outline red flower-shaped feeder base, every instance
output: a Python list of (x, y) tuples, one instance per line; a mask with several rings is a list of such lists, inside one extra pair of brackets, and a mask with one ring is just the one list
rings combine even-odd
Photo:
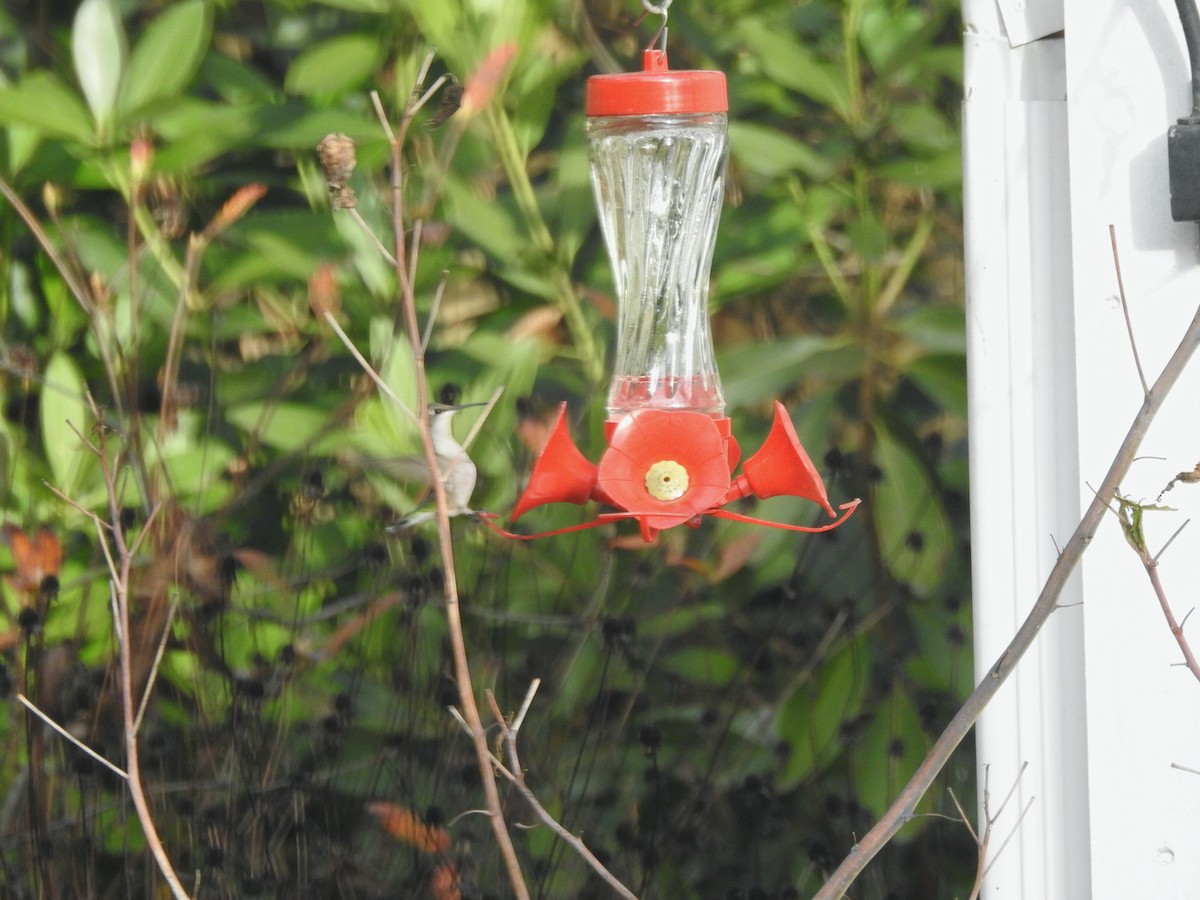
[[(615, 520), (632, 518), (639, 522), (643, 539), (650, 542), (660, 530), (683, 524), (696, 527), (705, 515), (799, 532), (824, 532), (840, 526), (861, 503), (857, 499), (839, 506), (840, 517), (830, 504), (823, 482), (799, 440), (783, 406), (776, 401), (773, 427), (762, 447), (745, 463), (739, 476), (731, 477), (741, 453), (727, 417), (716, 418), (696, 412), (647, 408), (636, 411), (609, 425), (609, 445), (598, 466), (585, 458), (570, 437), (565, 420), (565, 403), (511, 517), (514, 522), (532, 508), (552, 502), (584, 503), (592, 499), (617, 509), (592, 521), (535, 535), (519, 535), (500, 528), (489, 514), (483, 517), (489, 527), (508, 538), (529, 539), (582, 530)], [(765, 498), (781, 495), (801, 496), (818, 503), (836, 520), (823, 526), (798, 526), (759, 519), (723, 510), (724, 505), (746, 496)]]

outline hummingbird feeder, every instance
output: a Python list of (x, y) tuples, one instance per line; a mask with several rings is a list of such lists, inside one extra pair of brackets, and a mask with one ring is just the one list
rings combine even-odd
[[(800, 442), (785, 408), (776, 401), (774, 423), (765, 442), (734, 475), (741, 453), (728, 416), (714, 354), (707, 307), (709, 275), (723, 196), (728, 147), (726, 79), (721, 71), (671, 71), (665, 52), (665, 5), (646, 9), (663, 16), (662, 47), (644, 50), (642, 72), (590, 77), (585, 93), (592, 180), (618, 298), (616, 355), (607, 401), (606, 448), (597, 465), (588, 460), (570, 438), (564, 404), (511, 516), (514, 521), (535, 507), (550, 503), (596, 501), (613, 509), (586, 523), (545, 533), (558, 534), (623, 519), (636, 519), (647, 542), (659, 531), (679, 525), (697, 526), (705, 515), (796, 531), (823, 532), (839, 526), (859, 504), (858, 499), (833, 509), (820, 476)], [(771, 522), (739, 514), (723, 508), (741, 497), (799, 496), (817, 503), (835, 521), (814, 527)]]

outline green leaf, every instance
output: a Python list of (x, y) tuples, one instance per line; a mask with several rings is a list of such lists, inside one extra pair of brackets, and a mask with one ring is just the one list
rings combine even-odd
[(35, 128), (26, 124), (14, 122), (7, 127), (8, 147), (8, 170), (12, 172), (18, 172), (32, 159), (39, 146), (42, 137), (39, 131)]
[[(415, 414), (418, 406), (418, 394), (416, 376), (416, 365), (410, 341), (405, 333), (396, 331), (393, 320), (378, 315), (370, 320), (370, 359), (383, 361), (378, 364), (378, 374), (410, 412)], [(395, 401), (381, 395), (380, 400), (399, 442), (412, 441), (417, 431), (417, 424), (410, 415), (398, 407)]]
[(862, 368), (863, 346), (848, 337), (802, 335), (788, 340), (767, 344), (746, 343), (723, 351), (718, 357), (727, 404), (735, 407), (759, 402), (792, 388), (805, 377), (838, 380), (854, 376)]
[(588, 146), (580, 123), (576, 122), (569, 131), (559, 154), (555, 178), (555, 193), (558, 201), (552, 205), (558, 209), (558, 242), (564, 254), (571, 258), (577, 253), (596, 220), (596, 210), (588, 165)]
[[(513, 67), (506, 91), (511, 103), (513, 128), (522, 147), (536, 147), (543, 141), (560, 97), (560, 88), (564, 82), (580, 78), (579, 67), (586, 59), (586, 55), (564, 41), (553, 31), (547, 31), (534, 39), (554, 47), (549, 53), (536, 52), (521, 54)], [(514, 34), (511, 38), (520, 42), (521, 38)]]
[(665, 612), (653, 615), (638, 623), (638, 635), (643, 638), (654, 638), (673, 637), (683, 634), (696, 627), (698, 623), (706, 621), (718, 621), (727, 616), (729, 611), (728, 604), (723, 601), (714, 601), (696, 606), (687, 606), (671, 609)]
[(320, 4), (334, 8), (366, 13), (387, 13), (391, 7), (389, 0), (317, 0)]
[(155, 101), (177, 96), (196, 74), (208, 46), (212, 25), (212, 11), (204, 0), (189, 0), (169, 7), (149, 25), (134, 49), (120, 100), (121, 109), (124, 115), (136, 111)]
[(285, 89), (290, 93), (304, 95), (329, 95), (357, 85), (369, 78), (381, 59), (384, 46), (374, 35), (356, 34), (336, 37), (312, 47), (293, 61), (285, 77)]
[(890, 247), (890, 236), (881, 222), (871, 214), (867, 213), (849, 224), (846, 233), (855, 251), (866, 260), (872, 262), (879, 262)]
[(914, 361), (905, 368), (905, 375), (912, 380), (924, 394), (948, 412), (966, 418), (967, 412), (966, 361), (963, 355), (930, 355)]
[(241, 61), (233, 59), (215, 52), (205, 57), (202, 66), (202, 77), (205, 83), (210, 86), (227, 102), (235, 104), (271, 103), (276, 98), (277, 92), (275, 86), (260, 72), (251, 66)]
[(251, 144), (260, 128), (260, 107), (252, 105), (231, 105), (188, 97), (179, 97), (151, 118), (154, 130), (167, 142), (155, 156), (155, 167), (160, 172), (187, 172), (196, 170), (209, 160), (238, 146)]
[(89, 123), (89, 114), (79, 97), (49, 72), (36, 72), (23, 79), (19, 86), (0, 90), (0, 119), (25, 123), (53, 136), (64, 137), (88, 143), (93, 140), (94, 135)]
[(814, 179), (825, 180), (833, 176), (835, 169), (834, 164), (806, 144), (791, 136), (768, 126), (744, 122), (732, 122), (729, 126), (729, 134), (732, 153), (745, 170), (770, 178), (788, 172), (795, 171)]
[(735, 678), (741, 666), (738, 659), (726, 651), (718, 649), (692, 646), (676, 652), (662, 660), (660, 664), (663, 669), (694, 685), (717, 688), (726, 686)]
[(253, 401), (230, 408), (226, 414), (227, 420), (247, 433), (254, 434), (261, 443), (285, 452), (296, 451), (309, 445), (329, 422), (330, 414), (322, 409), (297, 403), (280, 403)]
[(921, 762), (927, 749), (928, 738), (921, 727), (920, 720), (914, 705), (907, 693), (897, 687), (882, 704), (880, 712), (872, 719), (855, 751), (854, 758), (854, 780), (859, 800), (875, 820), (881, 816)]
[(444, 187), (445, 195), (444, 204), (448, 215), (456, 226), (490, 255), (499, 260), (510, 263), (516, 260), (526, 245), (523, 229), (509, 207), (495, 199), (488, 200), (481, 197), (468, 185), (453, 177), (447, 177)]
[(919, 606), (914, 604), (910, 610), (909, 618), (919, 650), (905, 665), (904, 672), (915, 688), (937, 692), (949, 692), (951, 696), (962, 697), (969, 695), (974, 685), (971, 646), (971, 603), (960, 596), (954, 604), (942, 598)]
[(893, 11), (879, 4), (863, 14), (859, 31), (859, 39), (876, 74), (882, 75), (907, 62), (926, 49), (928, 44), (920, 33), (929, 26), (929, 15), (926, 11), (908, 7)]
[(885, 564), (898, 580), (908, 583), (918, 595), (927, 595), (943, 578), (947, 556), (954, 546), (954, 540), (938, 493), (929, 473), (906, 444), (897, 439), (887, 428), (879, 425), (874, 456), (883, 476), (871, 500)]
[(897, 105), (892, 110), (889, 116), (889, 122), (906, 145), (916, 151), (937, 152), (952, 149), (958, 150), (958, 134), (956, 129), (938, 110), (927, 104), (914, 103)]
[(841, 750), (840, 730), (844, 722), (858, 715), (866, 691), (869, 657), (860, 638), (849, 643), (830, 660), (819, 668), (815, 677), (796, 688), (782, 704), (777, 714), (775, 726), (777, 735), (789, 745), (789, 754), (778, 784), (781, 790), (790, 789), (833, 760)]
[(258, 213), (242, 222), (231, 233), (232, 237), (250, 252), (239, 254), (218, 273), (216, 283), (223, 288), (249, 283), (257, 277), (283, 281), (288, 278), (307, 279), (320, 261), (334, 255), (337, 248), (336, 230), (330, 217), (315, 218), (307, 212), (291, 211), (271, 211)]
[(965, 323), (964, 311), (960, 308), (944, 306), (922, 306), (893, 320), (891, 327), (929, 353), (964, 354), (966, 350)]
[(850, 109), (848, 90), (837, 69), (818, 60), (816, 56), (792, 36), (790, 30), (776, 28), (763, 18), (749, 17), (740, 21), (735, 30), (735, 36), (745, 47), (747, 54), (755, 58), (766, 76), (831, 108), (843, 119), (848, 117)]
[(92, 425), (86, 402), (86, 387), (81, 371), (68, 354), (59, 351), (51, 359), (45, 370), (45, 386), (42, 392), (40, 408), (43, 445), (56, 487), (68, 494), (74, 493), (78, 486), (79, 476), (91, 454), (80, 436), (88, 434)]
[(102, 127), (108, 122), (115, 105), (127, 55), (127, 49), (125, 32), (114, 0), (83, 0), (75, 16), (72, 35), (72, 50), (76, 73), (88, 105), (97, 124)]
[(916, 188), (956, 193), (961, 189), (962, 179), (962, 163), (960, 150), (956, 147), (929, 157), (917, 157), (907, 156), (881, 166), (875, 172), (878, 177), (899, 182)]

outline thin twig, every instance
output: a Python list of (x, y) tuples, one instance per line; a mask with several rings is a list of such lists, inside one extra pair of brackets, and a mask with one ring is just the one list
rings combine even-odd
[(1175, 350), (1153, 386), (1147, 393), (1124, 438), (1097, 493), (1053, 567), (1036, 602), (1015, 636), (940, 735), (912, 777), (880, 820), (852, 849), (818, 893), (815, 900), (835, 900), (842, 897), (861, 872), (909, 819), (914, 809), (984, 709), (1011, 674), (1057, 606), (1058, 598), (1069, 577), (1094, 537), (1108, 509), (1106, 499), (1115, 495), (1151, 423), (1200, 344), (1200, 311), (1199, 307)]
[[(410, 114), (415, 115), (425, 105), (448, 80), (448, 76), (443, 74), (428, 88), (412, 106)], [(423, 78), (427, 72), (425, 72), (419, 77)]]
[(1162, 584), (1158, 572), (1158, 566), (1151, 562), (1145, 562), (1146, 571), (1171, 632), (1182, 652), (1187, 667), (1198, 680), (1200, 680), (1200, 664), (1186, 637), (1182, 626), (1176, 620)]
[(408, 266), (408, 271), (415, 274), (418, 270), (418, 267), (423, 230), (423, 220), (418, 218), (413, 223), (410, 241), (410, 252)]
[(344, 210), (368, 237), (376, 247), (387, 262), (391, 265), (395, 266), (395, 259), (392, 254), (372, 229), (362, 216), (357, 207), (350, 207)]
[(1018, 832), (1021, 824), (1031, 808), (1036, 798), (1031, 797), (1024, 807), (1006, 838), (997, 850), (996, 855), (984, 870), (983, 875), (985, 876), (1003, 852), (1011, 840)]
[(73, 735), (21, 693), (16, 693), (16, 699), (32, 713), (53, 730), (77, 748), (96, 761), (100, 763), (124, 780), (128, 781), (128, 773), (91, 748)]
[(433, 62), (436, 58), (436, 46), (431, 45), (427, 51), (426, 56), (423, 60), (414, 82), (414, 94), (420, 91), (428, 74)]
[(185, 321), (188, 309), (188, 295), (194, 283), (205, 240), (202, 235), (192, 234), (189, 240), (185, 258), (184, 274), (177, 298), (169, 333), (166, 355), (162, 368), (162, 392), (159, 414), (159, 442), (165, 442), (167, 423), (176, 420), (175, 398), (178, 388), (178, 377), (182, 354)]
[(569, 831), (546, 810), (526, 783), (517, 748), (517, 739), (520, 726), (528, 712), (540, 683), (540, 679), (535, 679), (531, 684), (521, 708), (511, 725), (506, 720), (490, 690), (485, 695), (493, 714), (501, 729), (508, 757), (508, 766), (488, 750), (494, 766), (518, 791), (541, 821), (566, 843), (619, 895), (627, 900), (637, 900), (636, 895), (611, 873), (578, 836)]
[(1029, 764), (1027, 760), (1022, 764), (1017, 776), (1005, 797), (1000, 806), (993, 815), (985, 807), (985, 812), (989, 813), (989, 822), (993, 823), (1000, 817), (1016, 790)]
[(419, 421), (416, 414), (401, 400), (359, 351), (342, 328), (331, 311), (323, 311), (323, 317), (362, 368), (372, 380), (380, 391), (411, 419), (415, 422)]
[(391, 126), (390, 121), (382, 104), (381, 99), (377, 91), (371, 91), (369, 95), (378, 120), (389, 141), (395, 143), (395, 138)]
[(433, 297), (431, 307), (421, 341), (421, 349), (423, 354), (427, 351), (432, 336), (432, 332), (439, 312), (449, 274), (448, 270), (443, 270)]
[(517, 735), (530, 708), (541, 683), (541, 678), (534, 678), (532, 681), (522, 705), (509, 728), (515, 741)]
[[(190, 900), (161, 841), (142, 781), (140, 769), (140, 751), (134, 713), (132, 643), (129, 591), (132, 576), (133, 548), (140, 544), (150, 525), (149, 520), (130, 546), (121, 527), (121, 500), (114, 473), (121, 467), (121, 454), (110, 459), (103, 440), (94, 446), (85, 441), (97, 456), (107, 495), (110, 528), (107, 537), (101, 528), (97, 528), (106, 558), (117, 563), (110, 582), (114, 608), (114, 626), (118, 633), (118, 675), (128, 790), (148, 847), (175, 900)], [(90, 393), (86, 396), (96, 421), (101, 421), (98, 408)], [(99, 517), (89, 511), (88, 515), (99, 524)]]
[(124, 396), (121, 390), (118, 377), (119, 367), (114, 359), (112, 344), (103, 332), (100, 324), (101, 320), (88, 288), (77, 271), (64, 257), (34, 214), (12, 187), (0, 177), (0, 192), (20, 216), (67, 285), (70, 292), (86, 315), (91, 325), (113, 397), (113, 402), (120, 416), (124, 416)]
[(965, 812), (954, 792), (952, 788), (948, 788), (947, 791), (951, 799), (959, 814), (961, 820), (976, 844), (980, 844), (981, 841), (970, 819)]
[[(1029, 764), (1026, 760), (1022, 765), (1007, 794), (994, 814), (990, 809), (990, 795), (985, 788), (984, 801), (985, 829), (981, 849), (981, 864), (986, 861), (986, 851), (995, 825), (1015, 793)], [(995, 856), (978, 872), (970, 900), (977, 898), (982, 888), (982, 883), (987, 873), (1000, 857), (1031, 807), (1035, 798), (1031, 798), (1021, 812), (1008, 835), (997, 850)]]
[(1119, 296), (1132, 352), (1134, 359), (1140, 383), (1142, 387), (1144, 396), (1149, 394), (1150, 389), (1145, 376), (1137, 346), (1125, 291), (1119, 257), (1115, 226), (1110, 223), (1109, 230), (1114, 265), (1119, 291)]
[(977, 847), (977, 859), (975, 877), (967, 900), (976, 900), (981, 892), (984, 875), (986, 868), (986, 854), (991, 835), (991, 818), (986, 814), (987, 794), (985, 787), (985, 823), (982, 839), (977, 833), (965, 811), (951, 788), (947, 790), (959, 814), (960, 819), (970, 834)]
[(176, 592), (172, 597), (168, 610), (165, 623), (142, 694), (136, 713), (134, 724), (134, 732), (139, 732), (150, 701), (160, 668), (171, 633), (174, 618), (180, 605), (179, 596)]
[[(517, 900), (529, 900), (530, 895), (504, 817), (491, 753), (475, 699), (462, 624), (447, 497), (442, 473), (434, 450), (428, 415), (428, 387), (420, 329), (417, 321), (413, 272), (407, 268), (403, 206), (402, 151), (404, 139), (412, 119), (412, 102), (407, 105), (398, 128), (393, 133), (377, 97), (373, 94), (373, 101), (391, 139), (390, 180), (395, 267), (403, 318), (413, 352), (418, 408), (415, 418), (432, 484), (436, 513), (439, 552), (442, 562), (444, 599), (456, 681), (462, 714), (474, 747), (492, 829), (512, 887)], [(427, 56), (416, 84), (419, 91), (433, 59), (432, 50)]]
[(112, 556), (107, 541), (106, 533), (111, 532), (112, 528), (110, 524), (99, 517), (96, 513), (83, 507), (55, 486), (47, 482), (43, 481), (44, 486), (70, 506), (93, 522), (106, 563), (111, 578), (115, 579), (119, 572), (116, 562)]
[(1161, 557), (1169, 547), (1190, 522), (1190, 518), (1182, 523), (1171, 536), (1155, 556), (1153, 557), (1152, 562), (1156, 565)]
[(1143, 526), (1143, 515), (1148, 510), (1162, 510), (1160, 506), (1149, 506), (1132, 501), (1118, 494), (1115, 498), (1118, 508), (1114, 512), (1119, 521), (1126, 540), (1142, 563), (1166, 618), (1171, 632), (1183, 652), (1186, 665), (1200, 682), (1200, 666), (1184, 634), (1183, 625), (1176, 621), (1158, 574), (1158, 559), (1186, 524), (1178, 529), (1159, 553), (1152, 557), (1147, 547)]
[(472, 426), (461, 445), (464, 452), (468, 451), (475, 440), (505, 389), (504, 385), (499, 385), (494, 391), (481, 413)]

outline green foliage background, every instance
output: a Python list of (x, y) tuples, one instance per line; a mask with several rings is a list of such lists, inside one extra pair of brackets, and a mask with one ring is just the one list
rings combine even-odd
[[(635, 67), (654, 30), (635, 3), (528, 0), (262, 0), (252, 3), (88, 0), (81, 13), (19, 0), (0, 12), (0, 174), (34, 211), (60, 256), (56, 266), (10, 200), (0, 203), (0, 510), (10, 530), (0, 611), (0, 798), (0, 896), (151, 896), (154, 871), (120, 785), (27, 717), (12, 697), (19, 690), (119, 763), (107, 671), (115, 650), (106, 571), (88, 510), (108, 515), (103, 471), (86, 441), (125, 461), (115, 480), (127, 530), (159, 512), (139, 558), (135, 596), (149, 651), (172, 608), (159, 685), (144, 727), (149, 785), (166, 845), (182, 873), (202, 872), (200, 897), (428, 897), (435, 866), (454, 864), (467, 897), (503, 896), (506, 889), (485, 822), (470, 745), (444, 710), (455, 701), (431, 532), (388, 537), (383, 526), (418, 503), (423, 487), (397, 460), (415, 453), (418, 437), (309, 308), (308, 280), (322, 263), (336, 267), (344, 328), (402, 398), (415, 390), (390, 267), (345, 213), (332, 213), (314, 148), (331, 131), (355, 138), (360, 215), (388, 242), (386, 144), (368, 94), (401, 108), (431, 45), (433, 71), (466, 82), (506, 42), (517, 48), (495, 99), (432, 128), (424, 111), (406, 145), (404, 208), (424, 221), (417, 303), (428, 314), (442, 272), (449, 273), (428, 359), (434, 386), (459, 385), (467, 401), (506, 389), (472, 451), (482, 474), (475, 505), (507, 512), (532, 462), (537, 422), (567, 400), (575, 439), (593, 460), (601, 448), (607, 350), (613, 336), (611, 278), (592, 207), (581, 107), (586, 75)], [(713, 319), (725, 392), (741, 445), (752, 452), (766, 434), (774, 398), (786, 404), (836, 503), (862, 495), (863, 509), (837, 533), (810, 538), (722, 522), (668, 532), (649, 549), (620, 529), (511, 546), (467, 520), (454, 522), (473, 672), (509, 711), (543, 678), (521, 740), (531, 786), (641, 897), (805, 897), (883, 810), (970, 687), (959, 146), (960, 26), (952, 0), (681, 3), (669, 15), (673, 68), (721, 68), (729, 75), (732, 162), (712, 281)], [(970, 892), (976, 853), (962, 826), (926, 817), (913, 822), (861, 880), (856, 897), (959, 897)], [(608, 894), (546, 829), (516, 832), (534, 893), (550, 899)], [(449, 827), (451, 849), (428, 855), (385, 834), (366, 807), (390, 801)], [(47, 527), (65, 550), (56, 593), (22, 577), (13, 543)], [(968, 748), (925, 802), (926, 811), (954, 814), (945, 787), (969, 805), (974, 778)], [(230, 195), (254, 182), (268, 193), (230, 228), (204, 232)], [(793, 523), (814, 516), (803, 502), (776, 498), (748, 510)], [(580, 520), (587, 511), (546, 508), (527, 517), (538, 530)], [(129, 149), (135, 138), (153, 143), (149, 173), (135, 179)], [(530, 821), (515, 794), (507, 800), (513, 822)]]

